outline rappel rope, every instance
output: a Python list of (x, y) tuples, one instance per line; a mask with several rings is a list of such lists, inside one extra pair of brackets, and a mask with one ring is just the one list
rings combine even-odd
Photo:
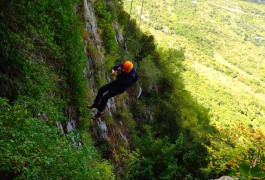
[[(142, 15), (143, 9), (144, 0), (142, 1), (141, 10), (140, 16), (139, 29), (141, 24), (142, 19)], [(134, 57), (136, 60), (136, 56), (138, 52), (136, 51), (138, 51), (138, 47), (137, 44), (138, 46), (137, 41), (135, 41), (135, 53)], [(139, 32), (138, 35), (139, 37)]]
[[(131, 0), (130, 11), (127, 24), (126, 28), (126, 32), (124, 37), (123, 48), (122, 54), (121, 57), (121, 63), (125, 62), (124, 61), (124, 57), (127, 50), (126, 44), (128, 32), (128, 28), (130, 20), (133, 3), (133, 0)], [(140, 25), (142, 20), (142, 16), (143, 10), (144, 0), (143, 0), (141, 6), (140, 20), (139, 27)], [(134, 58), (136, 58), (136, 55), (138, 50), (137, 41), (135, 43), (135, 53)]]
[(131, 2), (129, 14), (126, 27), (126, 31), (124, 37), (123, 45), (123, 49), (121, 57), (121, 65), (124, 61), (124, 57), (127, 50), (126, 44), (128, 31), (128, 28), (130, 20), (133, 3), (133, 0), (131, 0)]
[[(128, 29), (131, 16), (132, 9), (134, 0), (131, 0), (130, 9), (128, 18), (126, 27), (126, 31), (124, 36), (123, 47), (122, 47), (123, 49), (121, 57), (121, 64), (124, 63), (124, 57), (126, 53), (127, 49), (126, 43), (128, 34)], [(142, 19), (142, 14), (143, 10), (144, 0), (143, 0), (141, 6), (140, 21), (139, 26), (140, 26)], [(136, 54), (138, 50), (137, 41), (135, 43), (135, 53), (134, 58), (136, 58)], [(99, 69), (107, 64), (107, 62), (104, 63), (104, 64), (96, 68), (97, 69)]]

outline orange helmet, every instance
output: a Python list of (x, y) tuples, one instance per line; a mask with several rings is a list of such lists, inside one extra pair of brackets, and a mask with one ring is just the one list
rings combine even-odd
[(130, 73), (130, 72), (133, 68), (133, 64), (129, 61), (126, 61), (123, 65), (123, 69), (125, 73)]

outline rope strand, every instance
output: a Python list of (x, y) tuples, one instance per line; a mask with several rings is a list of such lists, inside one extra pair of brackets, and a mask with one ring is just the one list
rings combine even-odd
[[(132, 9), (133, 4), (134, 0), (131, 0), (131, 2), (129, 14), (127, 23), (126, 27), (126, 31), (124, 36), (123, 49), (122, 55), (121, 58), (121, 63), (125, 62), (124, 61), (124, 57), (127, 50), (126, 44), (128, 33), (128, 29), (131, 15)], [(139, 27), (140, 27), (142, 19), (143, 7), (145, 1), (143, 0), (141, 6), (140, 20)], [(136, 60), (136, 56), (138, 49), (137, 40), (136, 38), (135, 45), (135, 52), (134, 57)], [(138, 34), (139, 36), (139, 33)]]
[(124, 61), (124, 57), (127, 50), (126, 44), (128, 32), (128, 28), (130, 20), (131, 14), (133, 3), (134, 0), (131, 0), (130, 10), (127, 22), (125, 35), (124, 36), (123, 49), (121, 57), (121, 63), (125, 62)]
[[(138, 52), (138, 45), (137, 40), (139, 39), (137, 39), (139, 36), (139, 32), (138, 35), (136, 36), (138, 36), (135, 40), (135, 52), (134, 57), (136, 61), (136, 56)], [(143, 10), (144, 0), (142, 1), (141, 10), (140, 16), (139, 29), (141, 24), (142, 18), (142, 14)]]

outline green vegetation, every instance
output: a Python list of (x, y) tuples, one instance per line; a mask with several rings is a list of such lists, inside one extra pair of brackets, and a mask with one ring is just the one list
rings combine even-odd
[[(86, 57), (80, 31), (82, 27), (74, 8), (74, 2), (69, 0), (61, 1), (23, 1), (17, 2), (12, 0), (1, 2), (0, 47), (1, 58), (0, 65), (0, 138), (0, 175), (1, 179), (37, 179), (41, 178), (60, 179), (74, 179), (78, 177), (82, 179), (92, 178), (97, 179), (113, 179), (112, 165), (101, 159), (89, 136), (84, 130), (89, 121), (89, 113), (86, 109), (85, 94), (87, 90), (86, 78), (83, 73), (86, 68)], [(56, 122), (68, 123), (66, 117), (75, 120), (78, 129), (65, 136), (55, 126)], [(71, 141), (72, 137), (83, 146), (78, 146)]]
[[(113, 118), (124, 123), (124, 125), (130, 128), (130, 147), (118, 143), (122, 147), (117, 146), (118, 142), (114, 137), (106, 143), (109, 145), (98, 145), (102, 152), (115, 163), (115, 171), (119, 179), (170, 179), (202, 177), (209, 177), (200, 168), (206, 168), (208, 163), (207, 155), (207, 149), (202, 145), (208, 143), (204, 136), (205, 133), (213, 130), (209, 125), (207, 111), (193, 100), (191, 96), (184, 88), (183, 81), (181, 75), (183, 67), (182, 62), (184, 59), (184, 50), (169, 50), (157, 49), (153, 36), (142, 33), (134, 20), (128, 21), (128, 15), (122, 8), (122, 1), (116, 1), (106, 2), (104, 1), (96, 1), (95, 13), (102, 22), (98, 22), (100, 29), (103, 33), (107, 27), (100, 24), (103, 22), (109, 22), (108, 18), (111, 16), (111, 21), (118, 22), (124, 33), (128, 49), (124, 59), (129, 59), (133, 61), (136, 66), (140, 76), (137, 85), (133, 90), (140, 86), (143, 88), (143, 93), (140, 99), (135, 98), (135, 94), (130, 94), (129, 101), (129, 109), (120, 107), (120, 101), (124, 100), (126, 94), (121, 98), (117, 98), (117, 113)], [(109, 120), (112, 126), (115, 126), (115, 122)], [(122, 51), (122, 43), (118, 49)], [(105, 42), (103, 47), (107, 49)], [(101, 34), (103, 40), (105, 35)], [(149, 113), (153, 114), (152, 119)], [(106, 10), (111, 13), (107, 13)]]
[[(140, 25), (155, 36), (160, 46), (166, 47), (171, 46), (174, 48), (179, 47), (185, 48), (185, 52), (187, 59), (185, 63), (186, 70), (184, 74), (187, 89), (195, 95), (204, 106), (210, 109), (214, 119), (222, 119), (224, 125), (233, 120), (250, 124), (251, 120), (257, 122), (257, 127), (262, 127), (264, 112), (264, 95), (265, 91), (264, 80), (265, 75), (264, 72), (265, 65), (263, 61), (265, 57), (264, 51), (265, 41), (261, 39), (265, 37), (264, 30), (264, 5), (255, 4), (239, 1), (224, 2), (220, 1), (210, 2), (202, 2), (192, 3), (192, 1), (159, 1), (145, 3), (143, 13), (143, 23)], [(140, 0), (134, 3), (133, 14), (137, 20), (139, 18)], [(226, 113), (220, 113), (219, 111), (220, 107), (225, 107)], [(219, 102), (225, 106), (216, 105), (216, 102)], [(128, 9), (129, 1), (125, 1)], [(240, 110), (244, 110), (241, 114), (237, 114)], [(215, 97), (215, 93), (221, 94)], [(212, 92), (205, 90), (209, 88)], [(161, 12), (168, 12), (161, 14), (158, 10)]]
[[(256, 4), (242, 8), (246, 11), (254, 6), (257, 19), (252, 19), (240, 11), (221, 5), (219, 1), (209, 5), (199, 2), (194, 4), (183, 1), (165, 1), (149, 2), (145, 9), (142, 27), (154, 34), (144, 33), (124, 9), (122, 0), (107, 0), (88, 1), (94, 7), (99, 36), (103, 42), (89, 42), (95, 34), (85, 30), (83, 1), (60, 0), (35, 2), (7, 0), (1, 3), (0, 49), (0, 179), (161, 179), (206, 179), (218, 177), (223, 174), (245, 178), (263, 178), (265, 143), (262, 120), (264, 114), (263, 97), (263, 72), (254, 71), (257, 67), (252, 63), (257, 62), (262, 71), (263, 62), (256, 57), (264, 58), (263, 41), (256, 41), (252, 37), (263, 36), (264, 30), (258, 25), (264, 22), (258, 16), (264, 16), (262, 9)], [(116, 110), (110, 117), (106, 112), (105, 119), (109, 133), (107, 139), (102, 139), (93, 133), (97, 123), (90, 120), (90, 112), (86, 107), (92, 100), (93, 90), (87, 87), (97, 88), (109, 80), (101, 74), (108, 74), (110, 67), (121, 62), (120, 58), (123, 51), (123, 43), (116, 43), (116, 35), (120, 30), (125, 37), (128, 50), (125, 54), (125, 59), (132, 60), (139, 74), (139, 81), (129, 91), (115, 98)], [(230, 47), (216, 45), (220, 33), (228, 33), (227, 37), (241, 36), (236, 27), (231, 30), (226, 23), (231, 17), (238, 18), (235, 14), (230, 17), (219, 14), (218, 8), (236, 12), (248, 21), (255, 23), (254, 28), (245, 29), (246, 47), (241, 46), (235, 37), (231, 39)], [(197, 8), (205, 9), (218, 24), (222, 21), (224, 28), (217, 32), (214, 27), (208, 32), (209, 24)], [(246, 54), (243, 48), (254, 50), (248, 57), (251, 67), (244, 67), (246, 62), (240, 59)], [(242, 53), (237, 54), (240, 61), (235, 61), (230, 51), (233, 47), (241, 48)], [(133, 14), (138, 20), (140, 1), (135, 1)], [(68, 131), (68, 124), (75, 122), (74, 130)], [(88, 67), (88, 59), (94, 59), (93, 67)], [(92, 71), (93, 81), (89, 81), (89, 71)], [(143, 90), (141, 96), (137, 98), (140, 86)], [(155, 39), (159, 41), (162, 48), (157, 47)], [(221, 75), (208, 78), (210, 73)], [(129, 1), (125, 1), (125, 6), (127, 10)], [(198, 104), (194, 95), (202, 105)], [(243, 5), (249, 3), (240, 1)], [(172, 48), (166, 48), (171, 43)], [(167, 13), (162, 15), (158, 11)], [(192, 21), (199, 16), (197, 21)], [(64, 127), (58, 128), (58, 124)]]
[[(210, 134), (206, 137), (212, 143), (206, 146), (211, 155), (209, 157), (210, 163), (205, 171), (206, 173), (211, 175), (224, 173), (238, 176), (239, 169), (238, 162), (248, 161), (251, 166), (257, 165), (264, 169), (264, 141), (265, 143), (264, 134), (265, 129), (264, 122), (265, 112), (264, 99), (265, 95), (264, 73), (265, 65), (264, 61), (265, 55), (264, 51), (265, 43), (265, 20), (264, 15), (265, 9), (264, 4), (252, 3), (244, 1), (235, 0), (231, 1), (191, 1), (159, 0), (157, 1), (145, 1), (143, 11), (141, 27), (143, 31), (151, 33), (157, 41), (159, 46), (166, 48), (180, 48), (185, 49), (185, 55), (186, 59), (183, 67), (184, 71), (183, 75), (186, 89), (205, 107), (209, 110), (211, 124), (221, 133), (215, 134)], [(136, 20), (140, 19), (141, 5), (142, 1), (136, 0), (133, 5), (132, 11), (132, 15)], [(131, 0), (124, 1), (127, 12), (129, 11)]]
[[(0, 112), (1, 124), (0, 128), (1, 134), (0, 147), (1, 153), (0, 157), (1, 161), (0, 165), (1, 169), (1, 179), (11, 179), (15, 178), (30, 179), (48, 178), (57, 179), (63, 178), (72, 179), (80, 178), (85, 179), (89, 178), (100, 179), (108, 179), (113, 177), (112, 168), (108, 163), (101, 160), (97, 151), (93, 146), (93, 144), (88, 134), (84, 132), (78, 131), (73, 132), (64, 137), (57, 127), (50, 126), (40, 118), (36, 118), (30, 111), (30, 106), (34, 105), (34, 103), (28, 99), (21, 99), (16, 101), (11, 107), (6, 100), (1, 98), (0, 101)], [(83, 142), (82, 147), (74, 146), (71, 142), (71, 137), (74, 137), (77, 142)], [(81, 134), (81, 137), (76, 134)]]

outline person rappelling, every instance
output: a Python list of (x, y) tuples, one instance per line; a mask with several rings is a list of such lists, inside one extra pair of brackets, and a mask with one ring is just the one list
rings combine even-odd
[(113, 77), (115, 76), (115, 71), (117, 71), (117, 78), (109, 83), (103, 86), (99, 89), (96, 97), (93, 104), (87, 107), (91, 109), (95, 107), (98, 111), (98, 113), (91, 119), (97, 119), (101, 117), (109, 99), (120, 94), (121, 94), (126, 91), (126, 89), (130, 87), (137, 81), (138, 77), (137, 72), (136, 74), (136, 69), (132, 62), (128, 61), (127, 61), (122, 64), (117, 65), (111, 68), (111, 72)]

